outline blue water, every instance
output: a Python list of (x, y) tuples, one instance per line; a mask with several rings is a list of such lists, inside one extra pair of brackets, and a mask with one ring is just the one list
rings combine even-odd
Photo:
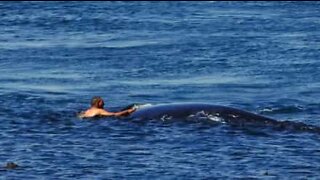
[(103, 96), (108, 110), (115, 111), (131, 103), (169, 103), (200, 102), (233, 107), (270, 117), (282, 121), (291, 121), (320, 126), (320, 84), (319, 80), (320, 74), (320, 2), (0, 2), (0, 166), (4, 167), (7, 162), (14, 162), (20, 166), (16, 169), (0, 169), (0, 177), (8, 179), (152, 179), (201, 179), (205, 178), (220, 179), (320, 179), (320, 134), (304, 132), (250, 129), (251, 128), (197, 122), (199, 123), (153, 121), (135, 122), (115, 119), (81, 120), (76, 117), (76, 113), (88, 107), (92, 96)]

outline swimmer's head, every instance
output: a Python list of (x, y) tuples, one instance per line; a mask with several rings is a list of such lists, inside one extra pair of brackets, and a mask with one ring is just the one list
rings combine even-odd
[(102, 108), (104, 107), (104, 102), (102, 98), (98, 96), (94, 97), (93, 97), (91, 101), (91, 107)]

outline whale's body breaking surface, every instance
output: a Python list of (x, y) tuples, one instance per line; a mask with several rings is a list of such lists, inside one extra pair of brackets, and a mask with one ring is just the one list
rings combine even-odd
[(223, 106), (208, 104), (193, 103), (183, 104), (178, 104), (172, 103), (174, 104), (168, 104), (150, 105), (145, 107), (143, 106), (131, 115), (129, 118), (146, 120), (151, 119), (160, 119), (164, 117), (169, 117), (173, 119), (180, 119), (187, 118), (201, 112), (205, 114), (221, 118), (226, 122), (230, 123), (234, 122), (239, 123), (239, 121), (266, 123), (273, 123), (277, 122), (276, 120), (263, 116), (255, 114), (249, 112), (234, 108)]
[(208, 104), (196, 103), (191, 103), (183, 104), (174, 103), (170, 104), (165, 104), (142, 106), (140, 107), (133, 113), (127, 118), (132, 119), (145, 120), (170, 119), (187, 119), (198, 114), (198, 113), (202, 113), (208, 116), (223, 119), (220, 121), (229, 124), (243, 126), (247, 125), (260, 126), (266, 126), (278, 129), (285, 130), (292, 130), (313, 131), (320, 132), (320, 127), (305, 124), (300, 122), (286, 121), (279, 121), (271, 118), (256, 114), (246, 111), (235, 108), (224, 106)]

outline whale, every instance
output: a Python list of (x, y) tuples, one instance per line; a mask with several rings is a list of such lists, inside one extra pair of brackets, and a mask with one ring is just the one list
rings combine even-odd
[(127, 117), (128, 119), (143, 120), (184, 120), (196, 117), (201, 117), (198, 119), (203, 119), (204, 116), (208, 120), (213, 120), (217, 122), (238, 126), (249, 126), (270, 127), (274, 129), (283, 130), (311, 131), (320, 133), (320, 127), (315, 126), (306, 124), (301, 122), (291, 121), (281, 121), (268, 117), (262, 115), (239, 109), (231, 107), (219, 105), (200, 103), (166, 103), (168, 104), (146, 105), (133, 104), (123, 109), (128, 109), (136, 106), (136, 111), (131, 114)]

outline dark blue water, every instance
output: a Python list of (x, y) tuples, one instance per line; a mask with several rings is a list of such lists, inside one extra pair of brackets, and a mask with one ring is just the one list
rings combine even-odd
[(319, 126), (320, 102), (320, 50), (320, 2), (315, 2), (34, 2), (0, 2), (0, 166), (12, 161), (19, 165), (18, 169), (0, 171), (1, 178), (12, 179), (76, 179), (201, 179), (205, 178), (234, 179), (320, 179), (320, 135), (316, 133), (281, 130), (263, 130), (198, 122), (198, 123), (154, 121), (134, 122), (112, 118), (87, 121), (78, 119), (76, 113), (88, 107), (92, 96), (101, 96), (106, 100), (106, 109), (114, 111), (132, 103), (169, 103), (200, 102), (233, 107), (263, 115), (282, 121), (290, 121)]

